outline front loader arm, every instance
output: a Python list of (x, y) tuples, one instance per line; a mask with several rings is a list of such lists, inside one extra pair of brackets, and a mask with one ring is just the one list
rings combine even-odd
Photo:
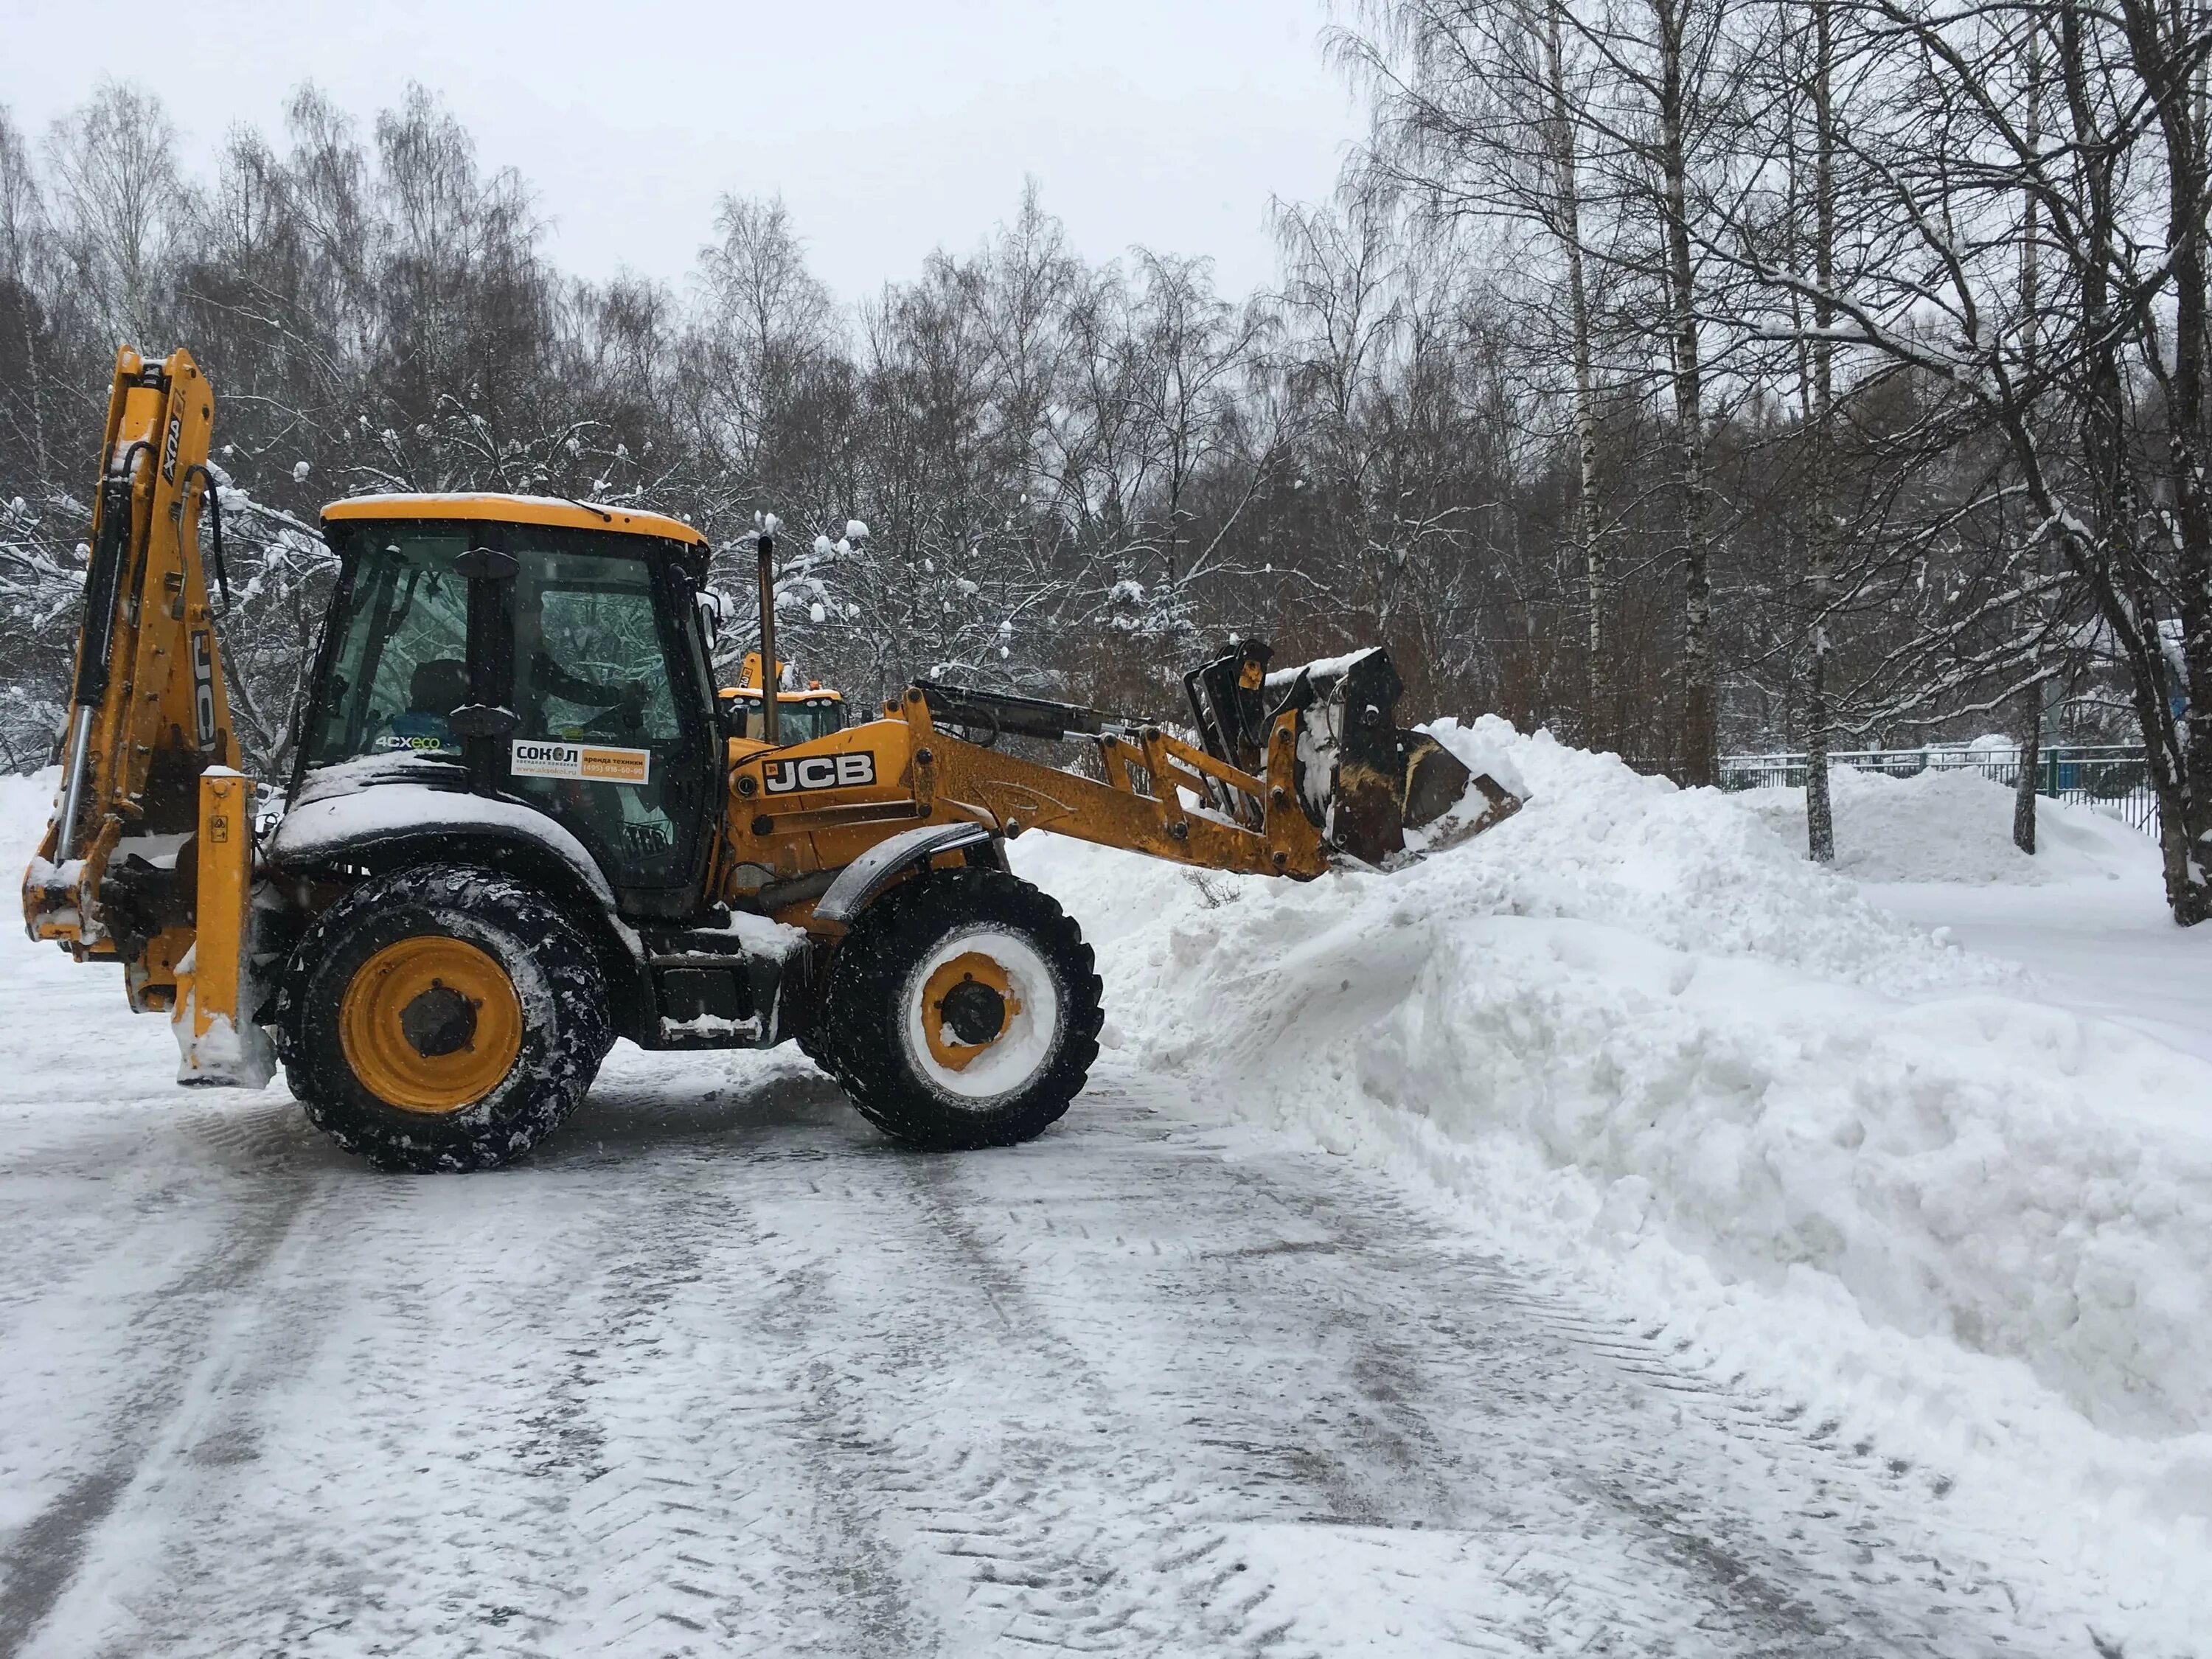
[[(1035, 829), (1208, 870), (1311, 879), (1340, 860), (1370, 869), (1404, 852), (1403, 830), (1432, 823), (1474, 790), (1486, 805), (1448, 827), (1452, 841), (1480, 833), (1519, 810), (1522, 801), (1487, 775), (1475, 775), (1428, 733), (1399, 732), (1390, 720), (1401, 688), (1379, 647), (1297, 669), (1279, 696), (1266, 698), (1265, 647), (1246, 647), (1190, 677), (1209, 682), (1193, 699), (1202, 748), (1151, 723), (1009, 692), (920, 681), (883, 706), (883, 718), (783, 749), (744, 738), (730, 739), (730, 793), (717, 888), (724, 898), (803, 926), (817, 927), (812, 902), (834, 877), (891, 838), (923, 827), (973, 823), (1010, 837)], [(997, 746), (1006, 737), (1091, 748), (1097, 777), (1027, 759)]]
[[(1265, 778), (1234, 768), (1151, 725), (1095, 736), (1103, 782), (956, 738), (931, 728), (926, 702), (910, 702), (905, 718), (929, 737), (916, 751), (916, 793), (1014, 835), (1036, 829), (1211, 870), (1311, 878), (1328, 868), (1328, 850), (1297, 802), (1295, 792), (1295, 717), (1279, 720), (1267, 745)], [(1203, 803), (1225, 797), (1240, 808), (1235, 817), (1212, 811)]]
[[(884, 718), (786, 749), (733, 738), (723, 894), (783, 920), (815, 927), (811, 902), (831, 878), (894, 835), (927, 825), (976, 824), (1009, 837), (1036, 830), (1134, 851), (1202, 869), (1310, 878), (1328, 868), (1330, 851), (1299, 802), (1296, 787), (1297, 715), (1285, 714), (1269, 739), (1262, 774), (1242, 770), (1149, 724), (1060, 726), (1060, 737), (1095, 745), (1100, 777), (1057, 769), (950, 732), (933, 719), (932, 695), (918, 684), (884, 706)], [(1046, 724), (1073, 709), (1035, 703)], [(1000, 699), (1001, 730), (1012, 705), (1025, 700)], [(1230, 799), (1233, 812), (1207, 803)]]
[[(57, 811), (23, 881), (24, 918), (32, 938), (52, 940), (79, 959), (120, 960), (133, 1009), (174, 1011), (189, 1074), (197, 1073), (197, 1041), (220, 1026), (219, 1048), (247, 1023), (240, 964), (252, 868), (252, 786), (243, 778), (199, 541), (200, 516), (211, 504), (215, 484), (207, 465), (214, 398), (208, 380), (185, 350), (149, 361), (127, 345), (118, 353), (103, 441)], [(194, 973), (214, 960), (223, 965), (214, 980)]]

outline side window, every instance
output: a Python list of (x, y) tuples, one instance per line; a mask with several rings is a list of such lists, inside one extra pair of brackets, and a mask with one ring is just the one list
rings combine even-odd
[(580, 838), (617, 887), (665, 886), (689, 878), (698, 808), (682, 785), (696, 762), (676, 699), (682, 678), (665, 649), (649, 565), (642, 559), (521, 548), (520, 574), (514, 586), (515, 710), (520, 720), (512, 755), (512, 788), (538, 803)]
[(374, 540), (358, 552), (351, 589), (335, 625), (340, 629), (332, 675), (308, 739), (307, 764), (316, 767), (377, 752), (421, 752), (459, 756), (461, 744), (450, 729), (449, 714), (469, 698), (466, 654), (467, 583), (453, 567), (469, 543), (463, 533), (399, 531), (375, 526)]
[(533, 685), (546, 734), (576, 740), (594, 738), (634, 744), (674, 742), (681, 736), (650, 592), (635, 586), (596, 586), (569, 587), (548, 586), (541, 592), (538, 636), (531, 662), (518, 665)]

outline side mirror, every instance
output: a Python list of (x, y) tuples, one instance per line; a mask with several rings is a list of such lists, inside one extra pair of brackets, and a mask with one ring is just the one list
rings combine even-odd
[(696, 598), (710, 644), (719, 640), (723, 629), (732, 618), (735, 607), (728, 597), (714, 588), (703, 587), (697, 591)]

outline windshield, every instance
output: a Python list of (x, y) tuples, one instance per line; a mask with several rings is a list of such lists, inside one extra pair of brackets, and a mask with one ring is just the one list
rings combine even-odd
[(453, 567), (470, 542), (465, 531), (382, 526), (360, 545), (350, 588), (333, 623), (338, 637), (331, 679), (318, 703), (306, 741), (307, 765), (320, 766), (370, 753), (403, 751), (459, 756), (461, 747), (450, 726), (450, 714), (469, 699), (466, 655), (467, 583)]

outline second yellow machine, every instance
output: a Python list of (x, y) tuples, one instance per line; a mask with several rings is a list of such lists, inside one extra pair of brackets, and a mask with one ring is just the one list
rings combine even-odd
[[(1033, 1136), (1064, 1113), (1097, 1054), (1101, 988), (1089, 947), (1053, 899), (1008, 872), (1004, 840), (1034, 829), (1211, 868), (1307, 878), (1343, 856), (1376, 864), (1468, 790), (1468, 773), (1432, 742), (1390, 724), (1400, 687), (1380, 650), (1270, 674), (1263, 647), (1233, 651), (1188, 677), (1194, 744), (1157, 725), (987, 690), (916, 682), (866, 722), (785, 730), (787, 699), (763, 699), (737, 736), (719, 713), (710, 656), (725, 605), (706, 586), (708, 547), (692, 526), (655, 514), (553, 500), (482, 495), (367, 496), (333, 503), (322, 518), (340, 573), (299, 723), (282, 818), (257, 838), (200, 549), (213, 393), (186, 352), (152, 360), (123, 350), (112, 391), (58, 810), (23, 887), (28, 928), (84, 960), (119, 963), (133, 1008), (171, 1014), (188, 1082), (260, 1086), (277, 1064), (313, 1121), (379, 1167), (412, 1170), (484, 1169), (526, 1152), (578, 1103), (617, 1036), (651, 1048), (760, 1047), (796, 1039), (884, 1132), (926, 1149), (1001, 1145)], [(1084, 745), (1095, 777), (1018, 757), (1006, 736)], [(759, 537), (761, 660), (775, 663), (771, 536)], [(1479, 828), (1520, 804), (1480, 778), (1489, 802)]]

